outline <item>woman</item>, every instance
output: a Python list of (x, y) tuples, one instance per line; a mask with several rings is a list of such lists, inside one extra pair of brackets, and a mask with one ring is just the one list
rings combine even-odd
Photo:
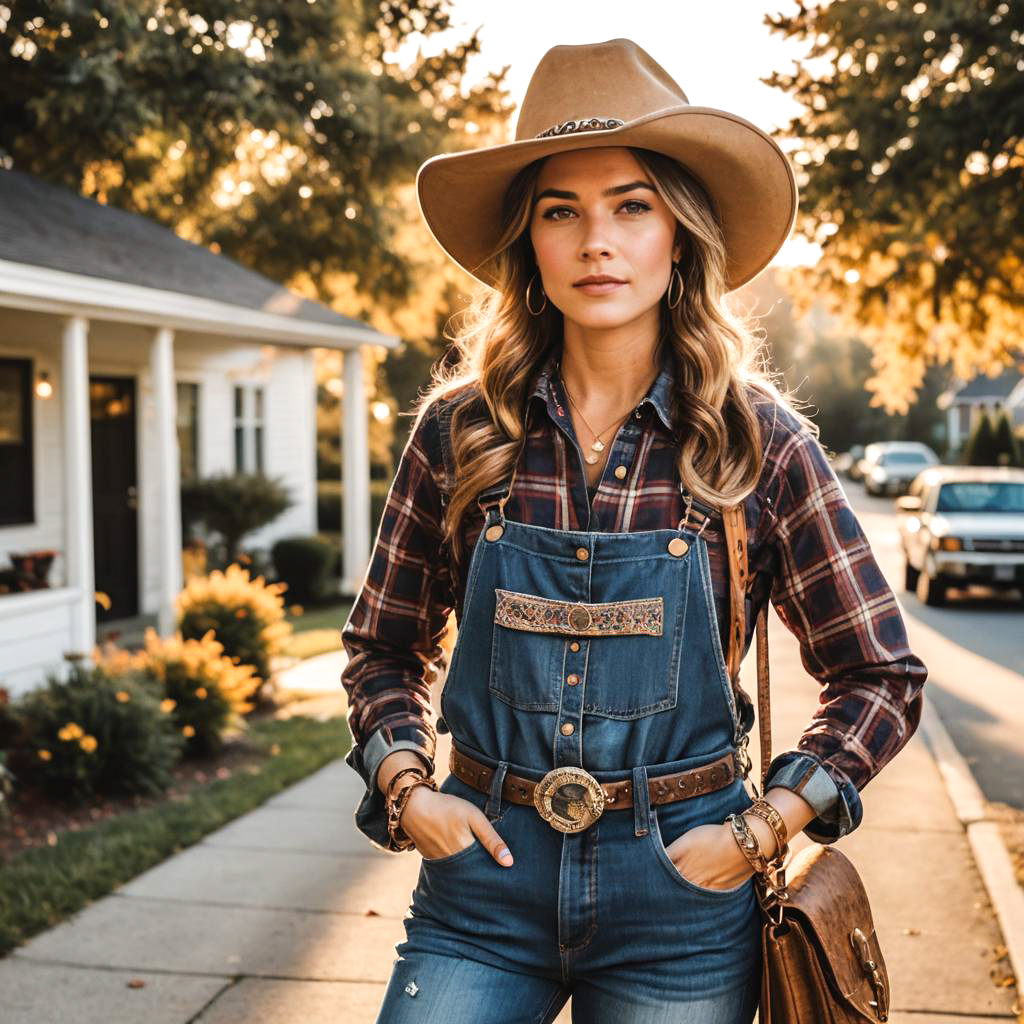
[[(571, 993), (574, 1020), (623, 1024), (749, 1022), (755, 1013), (760, 973), (759, 922), (750, 861), (733, 836), (728, 816), (741, 816), (767, 858), (796, 831), (832, 843), (861, 822), (859, 791), (907, 741), (918, 724), (926, 668), (910, 651), (897, 606), (811, 427), (755, 367), (758, 344), (721, 300), (766, 267), (793, 227), (796, 193), (792, 172), (775, 143), (748, 122), (722, 111), (691, 107), (676, 83), (639, 46), (620, 40), (549, 50), (530, 81), (514, 143), (431, 159), (417, 178), (421, 208), (442, 248), (485, 284), (458, 337), (459, 365), (440, 372), (424, 399), (388, 499), (367, 576), (344, 630), (353, 748), (347, 759), (368, 784), (356, 823), (381, 848), (420, 850), (421, 871), (379, 1021), (536, 1022), (552, 1020)], [(728, 574), (721, 509), (741, 502), (748, 526), (752, 611), (770, 600), (800, 641), (805, 666), (823, 685), (821, 701), (797, 747), (775, 756), (758, 802), (744, 788), (752, 704), (728, 676)], [(436, 789), (428, 673), (453, 606), (460, 626), (442, 695), (440, 727), (453, 734), (452, 771)]]

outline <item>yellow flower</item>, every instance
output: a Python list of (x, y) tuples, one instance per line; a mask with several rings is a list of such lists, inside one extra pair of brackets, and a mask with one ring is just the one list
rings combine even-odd
[(196, 696), (201, 699), (207, 698), (208, 692), (206, 687), (201, 686), (196, 689)]
[(85, 733), (80, 726), (73, 722), (68, 722), (58, 733), (58, 737), (63, 741), (68, 741), (81, 738)]
[(189, 738), (193, 737), (195, 734), (195, 728), (191, 725), (185, 725), (182, 730), (183, 735)]
[(98, 744), (96, 738), (91, 735), (84, 735), (80, 741), (80, 745), (83, 750), (88, 753), (94, 752), (97, 748)]
[(45, 749), (40, 749), (37, 753), (39, 758), (44, 761), (48, 761), (52, 760), (52, 754), (49, 750)]
[(160, 707), (163, 712), (168, 713), (172, 711), (176, 706), (176, 701), (170, 698), (166, 698), (160, 702)]
[(130, 694), (126, 691), (122, 690), (116, 692), (116, 699), (120, 702), (124, 703), (130, 701)]
[(105, 609), (104, 610), (109, 611), (112, 607), (109, 595), (101, 591), (95, 591), (95, 602)]

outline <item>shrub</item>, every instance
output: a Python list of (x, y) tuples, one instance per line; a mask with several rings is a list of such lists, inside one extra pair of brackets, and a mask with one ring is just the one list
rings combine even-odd
[(74, 800), (98, 795), (155, 794), (165, 790), (171, 781), (171, 770), (183, 751), (183, 738), (144, 682), (129, 675), (114, 677), (103, 668), (73, 664), (66, 681), (49, 674), (42, 686), (13, 701), (11, 709), (21, 728), (9, 760), (21, 783), (37, 784), (56, 799)]
[(281, 539), (273, 545), (272, 554), (277, 578), (287, 584), (289, 601), (307, 603), (322, 600), (327, 596), (328, 582), (334, 561), (335, 549), (323, 539), (313, 536), (295, 536)]
[(233, 563), (223, 572), (215, 571), (207, 576), (192, 578), (177, 599), (178, 627), (184, 639), (201, 640), (210, 630), (223, 648), (223, 653), (236, 664), (251, 666), (260, 680), (268, 679), (270, 658), (280, 650), (293, 628), (285, 619), (284, 602), (280, 595), (287, 587), (283, 584), (266, 584), (262, 576), (251, 580), (247, 570)]
[(182, 505), (183, 523), (190, 533), (200, 521), (224, 539), (228, 563), (237, 561), (240, 544), (245, 535), (273, 521), (292, 504), (287, 490), (280, 481), (257, 474), (222, 474), (182, 483)]
[(251, 665), (238, 665), (223, 655), (223, 647), (209, 630), (200, 640), (183, 639), (180, 633), (170, 638), (162, 638), (151, 628), (146, 630), (144, 650), (133, 653), (110, 647), (96, 657), (115, 675), (133, 671), (152, 685), (164, 711), (171, 714), (176, 727), (185, 739), (185, 756), (200, 756), (216, 752), (222, 745), (225, 732), (230, 728), (244, 728), (242, 713), (254, 707), (248, 700), (260, 683)]

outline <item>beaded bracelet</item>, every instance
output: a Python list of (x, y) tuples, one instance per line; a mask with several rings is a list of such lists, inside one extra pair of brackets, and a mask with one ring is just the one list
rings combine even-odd
[(776, 841), (776, 850), (771, 860), (776, 860), (784, 856), (787, 851), (788, 833), (787, 827), (781, 815), (775, 807), (762, 797), (758, 797), (754, 802), (744, 813), (748, 813), (758, 817), (765, 821), (770, 828)]

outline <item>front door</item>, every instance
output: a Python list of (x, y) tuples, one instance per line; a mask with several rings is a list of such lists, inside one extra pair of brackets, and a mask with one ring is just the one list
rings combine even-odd
[(134, 378), (90, 376), (94, 554), (96, 592), (107, 596), (98, 598), (96, 608), (98, 622), (135, 617), (139, 606), (136, 450), (136, 388)]

